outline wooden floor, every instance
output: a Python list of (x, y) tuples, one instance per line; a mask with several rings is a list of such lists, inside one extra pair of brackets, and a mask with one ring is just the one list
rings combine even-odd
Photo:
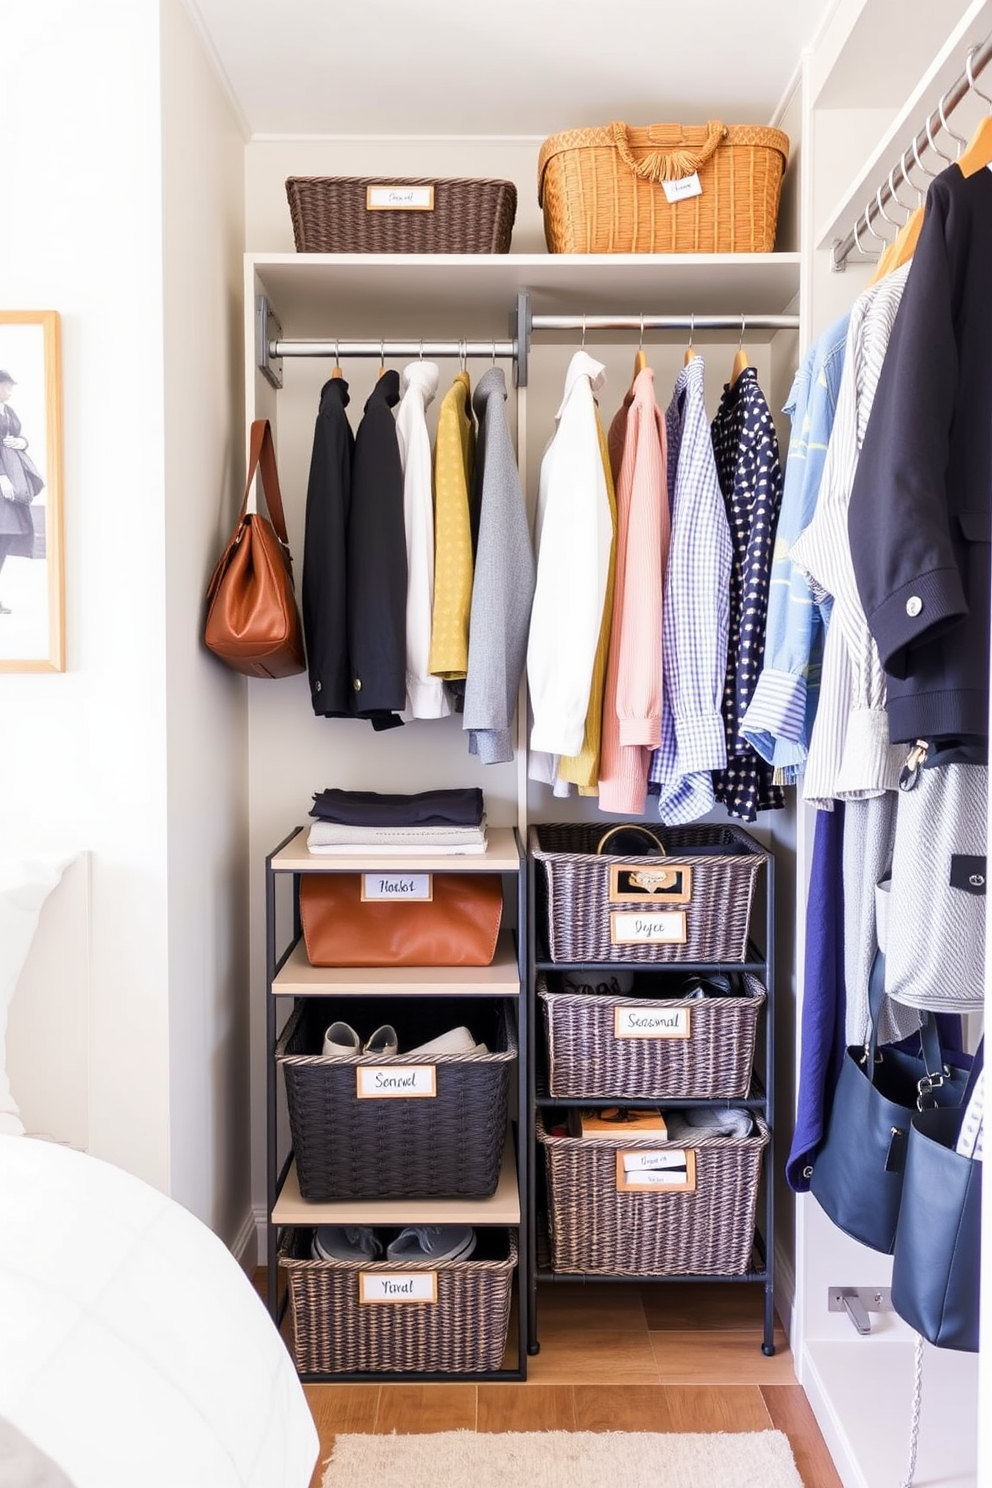
[(760, 1285), (547, 1284), (539, 1289), (540, 1354), (529, 1359), (527, 1383), (485, 1384), (325, 1384), (304, 1386), (320, 1437), (320, 1457), (310, 1488), (318, 1488), (336, 1433), (416, 1433), (463, 1429), (489, 1432), (554, 1430), (686, 1432), (780, 1430), (788, 1435), (805, 1488), (842, 1488), (801, 1387), (796, 1383), (785, 1334), (777, 1329), (775, 1356), (765, 1358), (760, 1349), (763, 1294)]

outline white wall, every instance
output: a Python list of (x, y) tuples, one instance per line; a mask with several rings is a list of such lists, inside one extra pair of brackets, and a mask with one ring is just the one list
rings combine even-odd
[[(232, 499), (241, 457), (239, 275), (243, 230), (243, 141), (176, 0), (4, 0), (0, 87), (5, 116), (6, 202), (0, 244), (0, 281), (5, 308), (56, 309), (62, 314), (65, 447), (67, 670), (63, 675), (0, 676), (0, 711), (6, 756), (24, 763), (0, 779), (0, 846), (65, 844), (88, 853), (87, 931), (59, 961), (65, 1045), (58, 1052), (73, 1088), (36, 1123), (176, 1194), (233, 1240), (247, 1209), (244, 1066), (247, 1013), (243, 963), (243, 798), (245, 774), (242, 687), (199, 653), (200, 604), (208, 567), (233, 516)], [(44, 1043), (30, 1057), (46, 1064)]]
[(233, 527), (244, 479), (241, 291), (244, 232), (244, 138), (180, 0), (162, 0), (162, 56), (165, 428), (166, 691), (167, 697), (170, 1192), (230, 1241), (237, 1241), (249, 1212), (247, 922), (247, 740), (245, 683), (207, 654), (201, 643), (203, 597), (210, 572)]

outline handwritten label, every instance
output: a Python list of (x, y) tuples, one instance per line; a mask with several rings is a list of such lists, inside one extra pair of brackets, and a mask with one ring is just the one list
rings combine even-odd
[(702, 189), (697, 171), (691, 175), (677, 180), (663, 180), (661, 183), (668, 202), (673, 203), (703, 194)]
[(680, 1008), (616, 1006), (614, 1010), (614, 1036), (619, 1039), (688, 1039), (690, 1035), (690, 1009), (685, 1007)]
[(359, 1300), (361, 1304), (376, 1303), (388, 1303), (437, 1302), (437, 1272), (401, 1272), (359, 1273)]
[(663, 901), (667, 903), (684, 904), (690, 902), (692, 885), (692, 868), (686, 865), (673, 866), (612, 864), (610, 871), (609, 898), (611, 902), (629, 902), (639, 900)]
[(685, 911), (667, 911), (643, 914), (635, 911), (616, 911), (611, 914), (611, 943), (615, 945), (636, 944), (681, 944), (687, 940)]
[(357, 1087), (356, 1092), (358, 1099), (431, 1098), (436, 1096), (436, 1066), (356, 1066)]
[(362, 875), (361, 902), (376, 901), (431, 901), (433, 897), (432, 875), (420, 873), (366, 873)]
[(409, 185), (401, 183), (386, 185), (367, 185), (367, 210), (434, 211), (434, 185)]
[(618, 1192), (644, 1192), (661, 1190), (680, 1192), (695, 1192), (696, 1185), (695, 1151), (679, 1149), (653, 1150), (643, 1149), (627, 1150), (616, 1153), (616, 1188)]

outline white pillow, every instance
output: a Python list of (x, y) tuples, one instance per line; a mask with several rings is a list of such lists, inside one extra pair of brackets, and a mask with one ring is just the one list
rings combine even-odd
[(50, 892), (60, 881), (63, 872), (76, 854), (48, 855), (49, 856), (0, 858), (0, 1135), (23, 1135), (24, 1131), (10, 1088), (6, 1067), (5, 1040), (8, 1008), (33, 940), (41, 909)]

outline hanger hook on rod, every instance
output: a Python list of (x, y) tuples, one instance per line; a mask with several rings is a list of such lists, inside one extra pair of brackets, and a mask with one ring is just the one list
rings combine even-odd
[(871, 257), (869, 251), (865, 249), (860, 240), (859, 229), (860, 217), (855, 219), (853, 229), (853, 233), (858, 251), (863, 257)]
[(459, 354), (460, 370), (464, 372), (466, 370), (467, 358), (467, 348), (465, 339), (461, 339), (459, 343)]
[(339, 338), (335, 337), (335, 368), (339, 371), (341, 370), (340, 366), (339, 351)]
[(639, 337), (638, 350), (643, 350), (644, 328), (644, 313), (640, 312), (640, 318)]
[(379, 370), (381, 375), (385, 370), (384, 345), (384, 338), (380, 338), (380, 366)]
[(925, 126), (926, 135), (931, 148), (945, 163), (949, 164), (954, 163), (955, 158), (944, 153), (934, 139), (932, 129), (932, 116), (928, 116)]
[(969, 88), (992, 110), (992, 98), (978, 89), (973, 70), (973, 57), (980, 47), (976, 44), (969, 49), (966, 60), (966, 76)]
[(741, 325), (738, 350), (743, 350), (743, 343), (746, 327), (745, 315), (742, 312), (741, 317)]
[(689, 350), (693, 349), (694, 326), (694, 312), (690, 312), (690, 323), (688, 345)]
[(422, 336), (419, 340), (419, 360), (423, 362), (423, 339)]
[(890, 225), (894, 226), (898, 232), (899, 224), (889, 217), (882, 199), (883, 186), (879, 186), (876, 191), (875, 196), (875, 203), (882, 218)]
[(914, 137), (912, 148), (916, 164), (923, 174), (930, 179), (935, 179), (935, 173), (929, 169), (925, 163), (921, 160), (919, 152), (918, 139)]
[(581, 324), (581, 346), (584, 350), (586, 343), (586, 315), (583, 313)]
[(870, 211), (871, 207), (871, 201), (869, 201), (863, 211), (862, 215), (866, 229), (879, 242), (887, 247), (889, 240), (879, 233), (872, 224)]
[(492, 366), (495, 367), (496, 363), (496, 343), (494, 339), (492, 342)]
[(957, 156), (960, 156), (962, 151), (968, 143), (967, 139), (953, 130), (947, 121), (944, 108), (947, 97), (946, 92), (941, 98), (938, 105), (938, 112), (942, 127), (958, 145)]
[(900, 159), (898, 163), (890, 172), (888, 179), (890, 198), (904, 211), (911, 215), (914, 208), (903, 203), (898, 196), (895, 181), (897, 173), (901, 173), (906, 180), (904, 160)]

